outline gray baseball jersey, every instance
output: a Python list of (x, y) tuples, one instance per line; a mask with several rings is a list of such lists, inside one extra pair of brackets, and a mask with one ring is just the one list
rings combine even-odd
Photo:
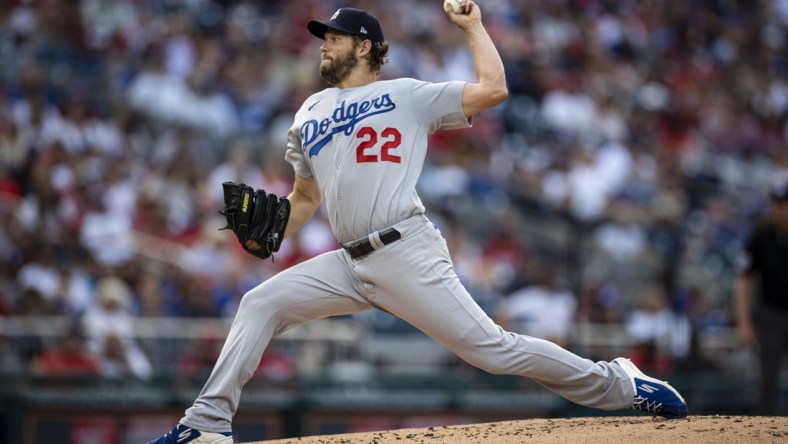
[(386, 245), (378, 241), (375, 251), (359, 258), (340, 248), (317, 256), (284, 270), (245, 294), (218, 360), (198, 399), (180, 423), (202, 431), (228, 432), (239, 402), (242, 388), (254, 372), (268, 343), (278, 334), (315, 319), (380, 308), (412, 324), (469, 363), (489, 372), (524, 376), (579, 404), (609, 410), (632, 407), (635, 388), (622, 367), (606, 362), (595, 362), (578, 356), (548, 341), (509, 332), (496, 325), (467, 292), (455, 273), (445, 240), (424, 214), (425, 209), (415, 190), (427, 149), (427, 136), (435, 130), (467, 127), (470, 123), (462, 111), (463, 81), (434, 84), (404, 78), (347, 89), (330, 88), (311, 96), (297, 113), (287, 139), (286, 157), (299, 175), (317, 181), (335, 235), (342, 244), (364, 238), (381, 240), (380, 230), (394, 228), (401, 237)]
[(391, 226), (416, 214), (423, 214), (425, 209), (416, 191), (416, 184), (422, 169), (427, 149), (427, 136), (439, 129), (450, 129), (470, 126), (470, 121), (462, 113), (461, 98), (465, 82), (429, 83), (413, 79), (398, 79), (377, 82), (361, 87), (345, 89), (329, 88), (311, 96), (296, 114), (294, 123), (288, 134), (286, 157), (300, 176), (315, 180), (322, 196), (332, 229), (339, 242), (344, 243), (363, 237), (376, 230)]

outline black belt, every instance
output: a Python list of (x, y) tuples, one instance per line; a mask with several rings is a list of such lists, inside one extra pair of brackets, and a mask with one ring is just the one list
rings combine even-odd
[[(342, 246), (350, 255), (354, 259), (358, 259), (369, 254), (375, 250), (368, 237), (348, 243)], [(380, 240), (383, 245), (387, 245), (402, 238), (401, 237), (401, 233), (392, 227), (379, 231)]]

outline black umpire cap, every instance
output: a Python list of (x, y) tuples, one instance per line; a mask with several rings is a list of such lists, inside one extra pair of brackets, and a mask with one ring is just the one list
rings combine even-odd
[(384, 41), (383, 33), (380, 25), (377, 19), (372, 15), (366, 11), (360, 9), (345, 7), (336, 11), (329, 21), (311, 20), (307, 26), (309, 31), (317, 37), (324, 39), (328, 28), (360, 37), (365, 40), (367, 39), (374, 43), (379, 43)]

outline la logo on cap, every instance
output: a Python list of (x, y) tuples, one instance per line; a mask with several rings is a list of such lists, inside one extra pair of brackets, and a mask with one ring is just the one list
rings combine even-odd
[(368, 33), (365, 27), (362, 26), (359, 32), (364, 34), (368, 34)]

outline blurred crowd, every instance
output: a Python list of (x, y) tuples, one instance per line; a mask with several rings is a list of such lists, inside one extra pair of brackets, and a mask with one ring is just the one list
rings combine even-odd
[[(744, 238), (769, 202), (764, 192), (775, 175), (788, 170), (788, 0), (482, 0), (484, 20), (505, 62), (511, 98), (503, 105), (474, 119), (474, 129), (434, 134), (420, 189), (430, 216), (447, 236), (459, 275), (483, 306), (509, 326), (531, 323), (531, 333), (561, 342), (576, 322), (625, 323), (634, 337), (679, 357), (691, 352), (693, 333), (729, 325), (730, 270)], [(380, 18), (392, 51), (383, 78), (407, 76), (432, 81), (475, 79), (465, 37), (447, 20), (438, 1), (33, 0), (9, 0), (0, 11), (0, 315), (64, 315), (74, 318), (74, 334), (91, 356), (110, 356), (94, 369), (112, 377), (125, 369), (141, 379), (151, 377), (150, 363), (129, 337), (128, 317), (232, 317), (243, 293), (283, 268), (337, 247), (322, 213), (286, 242), (273, 261), (262, 262), (244, 253), (229, 233), (221, 230), (221, 182), (234, 179), (284, 196), (291, 190), (292, 170), (283, 158), (286, 131), (303, 99), (326, 85), (317, 73), (319, 41), (305, 31), (308, 19), (330, 17), (339, 6), (364, 7)], [(396, 330), (396, 324), (380, 315), (364, 315), (370, 329)], [(42, 352), (27, 357), (39, 369), (63, 362)]]

